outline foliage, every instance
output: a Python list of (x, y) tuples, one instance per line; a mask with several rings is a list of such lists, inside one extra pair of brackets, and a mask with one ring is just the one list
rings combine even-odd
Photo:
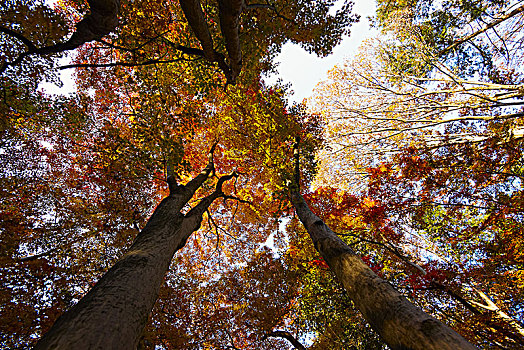
[[(523, 343), (521, 269), (511, 248), (519, 245), (522, 230), (521, 175), (522, 74), (520, 69), (522, 9), (515, 3), (446, 1), (438, 3), (413, 1), (409, 2), (379, 2), (375, 24), (384, 30), (381, 36), (366, 43), (355, 58), (332, 70), (328, 80), (320, 84), (309, 104), (311, 111), (323, 115), (326, 145), (319, 155), (319, 173), (314, 183), (314, 196), (321, 205), (313, 208), (342, 237), (352, 237), (365, 262), (384, 276), (426, 310), (431, 311), (482, 348), (521, 348)], [(325, 190), (334, 183), (339, 184), (333, 189)]]
[[(296, 299), (296, 304), (294, 312), (295, 317), (294, 322), (291, 326), (300, 330), (304, 337), (311, 333), (315, 335), (313, 343), (309, 349), (324, 349), (328, 348), (339, 349), (383, 349), (384, 345), (372, 331), (354, 307), (346, 292), (330, 271), (328, 266), (315, 250), (305, 230), (299, 226), (298, 220), (294, 217), (286, 227), (290, 237), (289, 247), (285, 255), (288, 262), (299, 275), (298, 280), (300, 284), (300, 292)], [(333, 198), (324, 195), (331, 191), (327, 190), (318, 192), (314, 194), (318, 199), (323, 198), (327, 202), (332, 202)], [(337, 210), (326, 212), (317, 207), (317, 212), (322, 213), (324, 218), (335, 218)], [(333, 201), (344, 206), (345, 200), (340, 201), (336, 199)], [(319, 201), (312, 200), (316, 205)]]
[[(240, 44), (243, 52), (242, 73), (235, 86), (229, 85), (218, 63), (205, 60), (177, 1), (138, 0), (121, 2), (120, 23), (111, 34), (77, 48), (72, 63), (60, 68), (76, 68), (77, 91), (69, 96), (52, 96), (36, 91), (42, 79), (54, 80), (61, 51), (23, 56), (23, 61), (8, 66), (1, 76), (2, 99), (0, 103), (0, 273), (2, 277), (0, 343), (8, 348), (28, 348), (63, 312), (77, 302), (129, 246), (167, 190), (166, 177), (173, 176), (180, 184), (195, 176), (207, 162), (206, 153), (216, 143), (214, 178), (235, 171), (241, 176), (224, 187), (232, 195), (212, 204), (199, 229), (174, 258), (140, 344), (145, 348), (188, 349), (289, 349), (289, 342), (275, 336), (275, 330), (284, 330), (312, 349), (377, 349), (386, 348), (360, 316), (290, 211), (286, 193), (293, 174), (293, 146), (299, 138), (303, 153), (302, 184), (314, 212), (349, 244), (373, 270), (399, 288), (424, 309), (435, 314), (481, 347), (518, 347), (524, 345), (521, 313), (524, 287), (522, 213), (522, 88), (521, 11), (480, 33), (477, 26), (498, 14), (506, 15), (521, 7), (499, 1), (442, 1), (440, 7), (428, 1), (380, 1), (375, 24), (384, 29), (384, 35), (367, 46), (354, 61), (334, 69), (309, 106), (288, 106), (286, 87), (263, 84), (261, 74), (275, 69), (272, 60), (285, 42), (292, 41), (321, 56), (328, 55), (357, 18), (350, 13), (352, 4), (347, 1), (333, 14), (334, 1), (286, 1), (246, 4), (240, 17)], [(39, 2), (8, 1), (0, 7), (0, 60), (13, 64), (31, 44), (39, 48), (63, 43), (87, 9), (84, 1), (60, 1), (54, 10)], [(227, 52), (216, 3), (201, 6), (217, 52)], [(204, 184), (184, 212), (213, 190), (213, 179)]]
[[(152, 209), (167, 192), (166, 177), (170, 173), (183, 183), (206, 163), (206, 154), (213, 142), (218, 141), (215, 163), (217, 174), (238, 170), (243, 176), (227, 192), (236, 194), (246, 205), (232, 199), (214, 204), (200, 232), (194, 235), (184, 253), (176, 256), (142, 342), (145, 347), (161, 345), (177, 348), (232, 345), (247, 346), (261, 342), (280, 318), (275, 316), (293, 298), (293, 284), (285, 294), (281, 281), (285, 280), (283, 267), (268, 253), (261, 253), (256, 250), (276, 228), (276, 218), (284, 193), (282, 180), (289, 171), (290, 146), (297, 134), (318, 144), (315, 121), (298, 108), (287, 110), (283, 87), (264, 87), (259, 77), (264, 64), (288, 37), (277, 30), (266, 10), (258, 9), (250, 36), (245, 45), (255, 42), (258, 48), (246, 56), (245, 81), (223, 91), (223, 81), (210, 64), (187, 56), (173, 47), (173, 43), (191, 46), (195, 44), (176, 4), (145, 2), (122, 3), (121, 16), (124, 20), (115, 33), (101, 42), (84, 44), (77, 52), (76, 64), (96, 65), (118, 61), (130, 64), (96, 69), (79, 68), (76, 77), (78, 91), (70, 97), (47, 96), (35, 91), (44, 74), (49, 74), (53, 56), (29, 56), (26, 61), (9, 68), (2, 77), (2, 170), (2, 285), (7, 287), (2, 296), (2, 344), (11, 348), (26, 348), (49, 328), (58, 316), (81, 298), (93, 284), (118, 258), (144, 224)], [(350, 16), (327, 29), (315, 19), (305, 21), (311, 13), (328, 10), (329, 6), (313, 7), (306, 12), (295, 6), (280, 14), (288, 17), (298, 10), (303, 17), (300, 25), (316, 25), (312, 33), (296, 32), (293, 21), (283, 20), (285, 31), (302, 35), (294, 40), (313, 44), (319, 35), (335, 44), (352, 20)], [(61, 2), (57, 13), (44, 6), (33, 9), (48, 15), (35, 16), (35, 22), (47, 24), (73, 22), (81, 17), (84, 4)], [(51, 38), (39, 42), (36, 29), (8, 14), (17, 12), (11, 6), (1, 25), (17, 31), (38, 46), (51, 45), (63, 39), (64, 31), (50, 32)], [(256, 280), (273, 281), (267, 286), (275, 303), (272, 307), (254, 288), (262, 282), (243, 280), (245, 264), (262, 270)], [(223, 323), (210, 322), (226, 315), (238, 319), (236, 328), (226, 329)], [(245, 294), (251, 288), (251, 295), (240, 306), (232, 295)], [(271, 349), (286, 342), (270, 338), (263, 341)], [(2, 45), (11, 45), (16, 39), (2, 32)], [(224, 302), (229, 298), (229, 305), (212, 312), (209, 305)], [(20, 44), (5, 61), (12, 61), (24, 48)], [(196, 197), (202, 197), (212, 189), (206, 184)], [(273, 236), (277, 246), (284, 244), (278, 234)], [(265, 275), (272, 263), (276, 269), (272, 275)], [(150, 59), (170, 62), (141, 64)], [(237, 279), (239, 284), (227, 285), (227, 280)], [(234, 334), (234, 338), (224, 337), (224, 332)], [(213, 11), (210, 7), (210, 21), (213, 25)], [(213, 27), (218, 36), (217, 23)]]
[[(397, 2), (379, 1), (374, 24), (386, 32), (391, 33), (398, 41), (384, 48), (389, 57), (389, 66), (397, 73), (407, 72), (412, 75), (421, 75), (431, 67), (427, 64), (434, 60), (440, 60), (457, 68), (457, 72), (464, 77), (470, 76), (476, 72), (494, 77), (501, 59), (508, 62), (513, 54), (520, 55), (518, 32), (522, 24), (520, 17), (523, 10), (518, 1), (487, 0), (483, 1), (459, 1), (453, 0), (436, 2), (423, 1), (401, 1)], [(417, 50), (431, 59), (421, 57)], [(496, 30), (485, 30), (495, 26)]]

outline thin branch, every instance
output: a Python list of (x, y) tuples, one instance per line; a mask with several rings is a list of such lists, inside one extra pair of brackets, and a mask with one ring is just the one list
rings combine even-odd
[(39, 259), (55, 252), (60, 249), (57, 247), (47, 251), (34, 255), (23, 257), (16, 260), (16, 262), (20, 263), (32, 261)]
[(274, 330), (276, 331), (272, 331), (263, 337), (266, 339), (270, 337), (276, 337), (283, 338), (289, 341), (296, 349), (301, 350), (306, 350), (306, 347), (299, 342), (290, 332), (281, 330)]
[(465, 42), (468, 41), (492, 28), (506, 20), (520, 13), (524, 12), (524, 4), (509, 13), (488, 24), (483, 28), (460, 39), (456, 41), (452, 44), (439, 52), (439, 55), (442, 55), (455, 48)]
[(29, 50), (29, 51), (33, 51), (37, 50), (37, 47), (27, 38), (21, 34), (14, 31), (8, 28), (1, 26), (0, 27), (0, 32), (2, 32), (9, 35), (14, 37), (21, 41), (26, 45)]
[(136, 63), (128, 62), (120, 62), (104, 63), (98, 64), (94, 63), (90, 64), (91, 63), (85, 64), (74, 64), (66, 65), (58, 67), (59, 70), (74, 68), (103, 68), (119, 66), (127, 67), (131, 67), (151, 65), (158, 64), (173, 63), (178, 62), (186, 60), (182, 58), (176, 58), (178, 59), (164, 60), (160, 60), (154, 59)]

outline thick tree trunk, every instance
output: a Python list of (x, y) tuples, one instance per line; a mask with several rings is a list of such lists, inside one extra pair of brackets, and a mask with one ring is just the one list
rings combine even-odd
[(330, 267), (344, 287), (356, 306), (375, 331), (381, 336), (383, 340), (392, 350), (419, 349), (423, 350), (444, 349), (452, 350), (463, 349), (476, 349), (457, 333), (412, 304), (386, 281), (377, 276), (329, 227), (312, 212), (297, 189), (292, 189), (290, 193), (292, 203), (301, 221), (310, 235), (315, 247)]
[(231, 67), (232, 83), (234, 83), (241, 72), (242, 64), (242, 59), (239, 36), (240, 26), (239, 22), (240, 20), (240, 15), (242, 11), (243, 0), (218, 0), (221, 31), (225, 41), (228, 54), (230, 67)]
[(195, 35), (201, 44), (204, 55), (206, 59), (212, 62), (217, 60), (215, 51), (213, 45), (213, 41), (209, 29), (205, 20), (200, 1), (198, 0), (180, 0), (180, 4), (186, 18)]
[(135, 349), (158, 295), (158, 291), (175, 252), (184, 246), (187, 239), (200, 225), (203, 214), (214, 199), (223, 196), (221, 188), (223, 182), (236, 175), (231, 175), (220, 179), (214, 192), (205, 198), (185, 216), (180, 212), (213, 169), (212, 160), (201, 174), (184, 186), (179, 186), (170, 181), (170, 195), (160, 203), (144, 228), (139, 234), (126, 254), (106, 273), (86, 296), (77, 304), (57, 320), (51, 329), (37, 344), (35, 349)]
[[(217, 62), (225, 75), (229, 84), (235, 84), (242, 67), (242, 60), (239, 36), (239, 21), (242, 10), (243, 0), (218, 0), (220, 22), (221, 30), (225, 41), (229, 59), (229, 65), (226, 63), (224, 55), (214, 50), (214, 45), (207, 23), (205, 19), (200, 0), (179, 0), (182, 9), (187, 20), (195, 35), (201, 44), (203, 56), (210, 62)], [(187, 52), (188, 48), (178, 47)], [(194, 48), (192, 53), (195, 53)]]

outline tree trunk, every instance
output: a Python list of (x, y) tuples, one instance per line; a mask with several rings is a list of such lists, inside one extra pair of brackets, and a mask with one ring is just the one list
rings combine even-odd
[(221, 31), (225, 41), (229, 59), (229, 63), (231, 68), (232, 82), (234, 84), (241, 71), (242, 65), (242, 59), (239, 35), (240, 26), (239, 22), (242, 9), (243, 0), (218, 0)]
[(213, 46), (213, 41), (209, 29), (205, 20), (200, 1), (198, 0), (180, 0), (180, 4), (188, 23), (201, 44), (205, 58), (211, 62), (216, 61), (216, 53)]
[(344, 287), (356, 306), (370, 325), (382, 338), (385, 343), (393, 350), (418, 349), (424, 350), (443, 349), (455, 350), (460, 349), (476, 349), (456, 332), (429, 315), (411, 303), (387, 282), (376, 275), (356, 254), (351, 248), (347, 245), (321, 220), (312, 212), (297, 189), (291, 189), (290, 193), (292, 203), (301, 221), (310, 235), (315, 247), (330, 267)]
[[(229, 59), (229, 65), (226, 63), (224, 55), (214, 50), (212, 38), (202, 10), (200, 0), (179, 0), (182, 9), (187, 20), (195, 35), (201, 44), (203, 56), (210, 62), (217, 62), (220, 68), (226, 76), (228, 84), (235, 84), (242, 67), (242, 60), (239, 36), (239, 21), (242, 10), (243, 0), (218, 0), (219, 14), (221, 30), (225, 41)], [(180, 45), (178, 49), (183, 49)], [(188, 52), (187, 47), (184, 51)]]
[(390, 284), (378, 276), (358, 257), (356, 253), (333, 232), (322, 220), (311, 211), (300, 192), (299, 138), (297, 136), (294, 148), (294, 182), (290, 186), (290, 199), (300, 220), (309, 234), (317, 251), (318, 251), (347, 291), (355, 306), (362, 314), (364, 318), (392, 350), (405, 350), (409, 349), (432, 350), (474, 349), (476, 348), (453, 330), (415, 306), (403, 296)]
[(190, 234), (199, 228), (203, 213), (216, 198), (223, 196), (221, 188), (223, 182), (237, 175), (231, 175), (220, 179), (214, 192), (205, 198), (187, 214), (183, 215), (180, 211), (213, 170), (212, 159), (205, 170), (194, 179), (184, 186), (179, 186), (170, 180), (170, 195), (159, 204), (143, 230), (139, 233), (129, 250), (99, 281), (78, 303), (57, 320), (49, 332), (43, 336), (34, 349), (135, 349), (158, 295), (159, 289), (175, 252), (183, 247)]

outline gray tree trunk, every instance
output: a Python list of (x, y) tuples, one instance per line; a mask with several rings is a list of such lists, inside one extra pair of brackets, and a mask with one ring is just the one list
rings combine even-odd
[(143, 230), (139, 233), (129, 250), (98, 282), (78, 303), (58, 319), (49, 332), (44, 335), (34, 349), (62, 349), (66, 350), (99, 349), (135, 349), (158, 295), (159, 289), (175, 252), (183, 247), (187, 239), (200, 225), (203, 213), (216, 198), (224, 196), (221, 189), (223, 182), (237, 175), (231, 175), (220, 179), (214, 192), (205, 198), (187, 214), (183, 215), (180, 211), (213, 170), (212, 159), (205, 170), (185, 186), (179, 186), (170, 181), (170, 195), (159, 204)]
[(367, 321), (389, 347), (394, 350), (418, 349), (423, 350), (444, 349), (448, 350), (471, 349), (476, 349), (456, 332), (411, 303), (390, 284), (376, 275), (356, 254), (353, 250), (340, 239), (326, 224), (311, 211), (298, 189), (294, 188), (290, 192), (291, 200), (298, 216), (308, 232), (316, 248), (347, 291), (349, 296)]

